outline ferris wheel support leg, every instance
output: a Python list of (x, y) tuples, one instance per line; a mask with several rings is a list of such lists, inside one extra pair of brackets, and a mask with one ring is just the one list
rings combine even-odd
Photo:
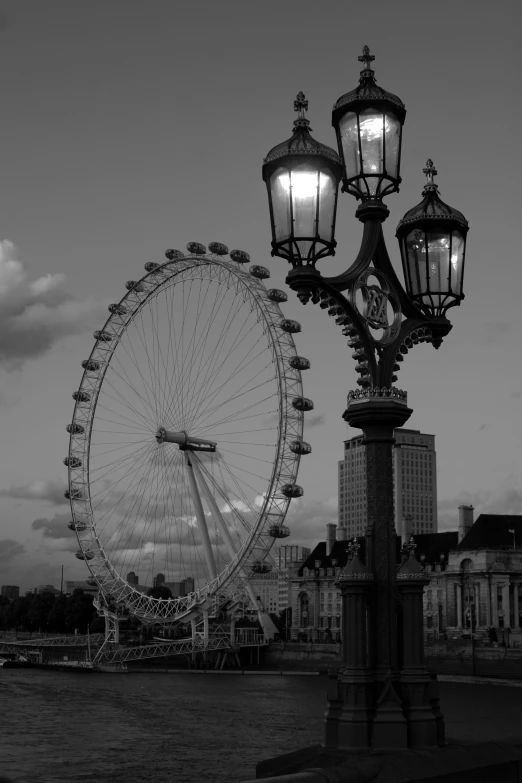
[[(197, 630), (196, 619), (192, 618), (190, 622), (191, 624), (191, 634), (193, 643), (195, 643), (197, 638)], [(192, 660), (193, 662), (196, 658), (196, 653), (194, 649), (193, 648), (192, 655)]]
[(206, 524), (204, 512), (195, 477), (194, 471), (188, 451), (184, 451), (184, 455), (189, 481), (191, 495), (195, 507), (197, 520), (202, 538), (206, 561), (209, 572), (210, 580), (215, 580), (217, 576), (217, 572), (212, 550), (208, 529)]
[[(193, 454), (191, 458), (193, 463), (193, 470), (194, 474), (197, 478), (203, 494), (217, 523), (224, 540), (228, 553), (231, 559), (235, 557), (237, 553), (229, 531), (212, 494), (209, 489), (202, 472), (197, 455)], [(248, 578), (240, 569), (240, 575), (243, 581), (243, 585), (249, 597), (253, 607), (257, 610), (258, 618), (265, 634), (273, 637), (273, 632), (271, 626), (267, 624), (253, 588), (249, 582)]]

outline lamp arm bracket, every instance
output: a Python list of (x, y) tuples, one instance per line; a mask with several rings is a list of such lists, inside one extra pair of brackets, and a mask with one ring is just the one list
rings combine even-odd
[(357, 257), (349, 268), (340, 275), (333, 277), (328, 277), (322, 278), (325, 282), (340, 292), (347, 290), (352, 282), (357, 279), (362, 272), (369, 266), (376, 252), (382, 231), (381, 220), (373, 220), (365, 221), (361, 245)]
[(326, 279), (320, 277), (314, 287), (312, 295), (312, 303), (319, 304), (322, 309), (328, 308), (328, 313), (342, 329), (343, 334), (348, 337), (348, 345), (354, 349), (352, 356), (357, 362), (356, 370), (360, 376), (357, 383), (363, 387), (376, 386), (378, 379), (378, 370), (376, 354), (373, 342), (367, 330), (364, 320), (346, 297)]
[(401, 363), (404, 357), (415, 344), (423, 342), (432, 342), (433, 335), (429, 320), (423, 314), (421, 318), (411, 317), (402, 321), (398, 334), (394, 340), (382, 351), (378, 369), (379, 377), (379, 386), (390, 388), (397, 379), (395, 373), (399, 371)]

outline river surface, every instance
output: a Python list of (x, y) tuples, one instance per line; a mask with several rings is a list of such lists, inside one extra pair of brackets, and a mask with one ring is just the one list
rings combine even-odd
[[(0, 668), (0, 773), (16, 783), (148, 783), (234, 783), (255, 778), (255, 766), (258, 761), (322, 741), (327, 679), (320, 676), (232, 675), (181, 673), (78, 674), (62, 672)], [(442, 682), (440, 686), (441, 704), (446, 719), (447, 735), (463, 741), (508, 740), (522, 742), (522, 688)]]

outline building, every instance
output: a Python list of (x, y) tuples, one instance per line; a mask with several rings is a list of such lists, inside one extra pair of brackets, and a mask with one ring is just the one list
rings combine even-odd
[(173, 598), (183, 597), (194, 591), (194, 579), (191, 577), (187, 577), (179, 582), (161, 582), (162, 585), (170, 590)]
[(66, 580), (65, 585), (65, 590), (66, 594), (71, 594), (77, 589), (81, 589), (84, 593), (89, 594), (95, 596), (98, 594), (99, 589), (97, 585), (89, 585), (86, 581), (70, 580)]
[(310, 554), (310, 548), (297, 545), (283, 545), (277, 548), (276, 556), (276, 560), (278, 571), (278, 605), (277, 612), (279, 613), (291, 606), (291, 597), (290, 576), (291, 570), (299, 566)]
[[(396, 533), (406, 541), (411, 533), (416, 534), (437, 533), (437, 496), (435, 436), (403, 428), (394, 430), (395, 444), (393, 451), (394, 486), (395, 492), (395, 519)], [(338, 463), (338, 486), (339, 510), (337, 539), (344, 540), (364, 535), (366, 523), (366, 493), (365, 450), (362, 434), (344, 442), (344, 459)]]
[(14, 600), (19, 598), (20, 590), (19, 586), (9, 585), (1, 585), (1, 596), (9, 599), (10, 600)]
[[(448, 639), (473, 636), (477, 639), (496, 639), (511, 645), (522, 646), (522, 516), (482, 514), (474, 522), (472, 506), (460, 505), (458, 531), (414, 534), (415, 556), (424, 566), (430, 581), (424, 590), (425, 641), (430, 643), (445, 635)], [(291, 570), (290, 578), (292, 617), (291, 638), (295, 640), (341, 640), (341, 593), (336, 583), (347, 560), (348, 541), (336, 540), (334, 524), (327, 526), (327, 540), (319, 542), (304, 562)], [(396, 563), (401, 564), (401, 539), (397, 536)], [(365, 538), (359, 538), (361, 560), (365, 559)]]
[(264, 574), (258, 574), (248, 581), (252, 587), (257, 598), (261, 603), (263, 612), (270, 614), (270, 613), (279, 614), (279, 575), (276, 569)]
[(154, 577), (153, 582), (153, 586), (156, 587), (161, 585), (165, 583), (165, 576), (163, 573), (159, 573)]
[(475, 638), (487, 639), (492, 632), (487, 629), (494, 629), (493, 637), (508, 644), (522, 645), (522, 516), (482, 514), (474, 522), (472, 506), (460, 505), (458, 532), (416, 537), (417, 548), (416, 554), (429, 570), (432, 579), (424, 594), (424, 612), (426, 620), (426, 640), (431, 641), (444, 634), (449, 638), (469, 637), (472, 631)]
[(132, 571), (127, 574), (127, 583), (132, 586), (135, 587), (139, 584), (139, 578), (137, 574)]

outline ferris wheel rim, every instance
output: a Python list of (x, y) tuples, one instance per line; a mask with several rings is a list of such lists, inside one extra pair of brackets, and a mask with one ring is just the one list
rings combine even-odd
[[(245, 564), (268, 525), (270, 514), (284, 522), (291, 497), (277, 494), (283, 484), (295, 483), (301, 456), (289, 450), (291, 439), (302, 440), (303, 428), (303, 413), (291, 406), (291, 398), (302, 397), (301, 371), (292, 367), (289, 361), (297, 356), (292, 334), (281, 329), (284, 316), (277, 302), (269, 299), (267, 290), (261, 280), (253, 276), (237, 263), (212, 253), (196, 254), (190, 252), (147, 271), (112, 309), (102, 329), (95, 333), (96, 341), (89, 357), (84, 364), (84, 372), (77, 394), (71, 425), (69, 448), (69, 483), (70, 503), (76, 534), (86, 563), (100, 589), (128, 608), (136, 616), (174, 621), (181, 615), (225, 592), (238, 576), (244, 577)], [(90, 452), (91, 435), (100, 391), (115, 351), (128, 326), (166, 283), (173, 281), (186, 270), (218, 269), (231, 276), (248, 293), (257, 313), (258, 322), (264, 324), (267, 340), (277, 371), (279, 433), (271, 478), (252, 535), (246, 538), (236, 557), (214, 579), (187, 596), (166, 601), (145, 595), (129, 584), (113, 565), (98, 534), (89, 490)], [(80, 453), (87, 458), (87, 479), (79, 478), (80, 470), (73, 466)], [(85, 495), (80, 498), (74, 495), (81, 485)], [(74, 431), (76, 423), (85, 428), (83, 433)], [(90, 405), (81, 397), (91, 392)], [(265, 546), (265, 557), (273, 544), (274, 540)], [(83, 461), (81, 473), (86, 474)]]

